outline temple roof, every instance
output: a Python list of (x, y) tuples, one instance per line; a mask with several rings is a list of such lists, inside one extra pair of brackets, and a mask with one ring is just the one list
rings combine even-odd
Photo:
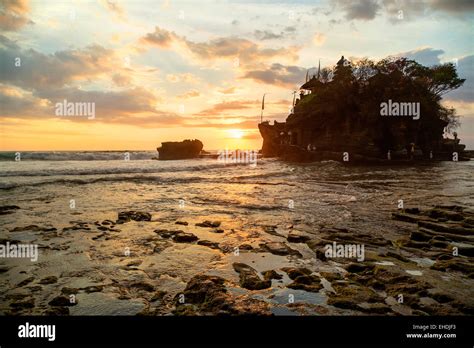
[(300, 89), (305, 89), (309, 90), (315, 88), (316, 88), (322, 85), (322, 84), (317, 78), (313, 76), (310, 80), (301, 86)]

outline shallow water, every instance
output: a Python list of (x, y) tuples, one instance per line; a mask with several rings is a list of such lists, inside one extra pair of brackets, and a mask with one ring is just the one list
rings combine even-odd
[[(244, 243), (257, 247), (259, 243), (285, 240), (290, 224), (296, 229), (317, 236), (320, 229), (334, 227), (354, 229), (360, 232), (393, 240), (407, 234), (408, 227), (390, 219), (390, 213), (396, 211), (400, 199), (408, 207), (426, 208), (438, 204), (474, 207), (474, 162), (446, 162), (411, 166), (348, 166), (332, 161), (300, 165), (269, 159), (260, 159), (255, 167), (243, 164), (224, 164), (208, 159), (173, 161), (146, 160), (153, 155), (144, 151), (127, 162), (114, 152), (106, 161), (107, 155), (75, 157), (55, 154), (55, 160), (28, 160), (27, 154), (22, 161), (0, 161), (0, 206), (17, 205), (20, 209), (11, 214), (1, 216), (0, 237), (37, 243), (42, 247), (39, 260), (35, 263), (24, 260), (0, 260), (13, 268), (1, 276), (0, 289), (3, 294), (12, 292), (18, 282), (31, 275), (37, 278), (54, 275), (59, 278), (58, 283), (45, 286), (35, 294), (36, 302), (30, 313), (42, 314), (48, 300), (63, 287), (83, 287), (100, 283), (106, 285), (104, 292), (88, 297), (83, 294), (70, 314), (135, 314), (152, 305), (131, 290), (126, 294), (131, 300), (116, 303), (125, 290), (120, 285), (134, 280), (145, 280), (172, 295), (182, 290), (191, 277), (199, 273), (220, 275), (238, 287), (238, 276), (232, 268), (232, 262), (246, 262), (260, 272), (292, 265), (309, 267), (316, 272), (334, 270), (337, 263), (322, 264), (305, 244), (289, 244), (304, 256), (300, 258), (278, 256), (267, 253), (241, 253), (236, 257), (231, 250)], [(116, 226), (122, 231), (111, 234), (114, 238), (91, 240), (100, 230), (63, 232), (58, 236), (47, 236), (42, 232), (10, 232), (14, 227), (32, 225), (62, 229), (78, 221), (92, 224), (107, 219), (116, 221), (118, 212), (129, 210), (145, 211), (152, 214), (152, 222), (132, 222)], [(201, 239), (216, 242), (230, 251), (226, 253), (195, 244), (157, 243), (165, 249), (158, 253), (153, 251), (157, 244), (148, 238), (157, 236), (152, 231), (159, 228), (178, 229), (193, 233)], [(270, 302), (279, 303), (286, 294), (288, 278), (275, 282), (272, 289), (262, 291), (264, 297), (272, 293)], [(193, 225), (204, 220), (220, 220), (225, 232), (220, 234)], [(324, 290), (322, 294), (307, 293), (299, 299), (308, 304), (324, 304)], [(277, 235), (265, 233), (264, 226), (276, 226)], [(142, 261), (133, 270), (126, 266), (131, 261)], [(174, 225), (177, 220), (190, 222), (188, 226)], [(288, 309), (275, 309), (274, 313), (287, 313)], [(123, 251), (128, 248), (132, 254), (125, 258)], [(0, 304), (4, 312), (8, 305)]]

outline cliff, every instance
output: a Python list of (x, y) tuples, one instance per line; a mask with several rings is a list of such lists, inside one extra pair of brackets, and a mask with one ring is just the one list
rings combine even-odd
[(417, 159), (466, 160), (463, 147), (454, 131), (451, 139), (446, 135), (459, 125), (455, 111), (441, 106), (441, 95), (460, 86), (465, 81), (458, 78), (454, 65), (450, 64), (429, 68), (404, 58), (389, 58), (376, 63), (367, 60), (355, 63), (349, 62), (342, 57), (335, 68), (320, 71), (302, 85), (292, 113), (287, 117), (286, 122), (275, 122), (272, 126), (268, 121), (260, 123), (258, 127), (263, 139), (262, 153), (264, 157), (276, 157), (293, 161), (342, 160), (355, 161), (410, 160)]
[(161, 147), (157, 148), (159, 155), (158, 160), (170, 160), (187, 159), (194, 158), (198, 157), (201, 152), (203, 148), (203, 143), (199, 140), (185, 140), (181, 142), (163, 142)]

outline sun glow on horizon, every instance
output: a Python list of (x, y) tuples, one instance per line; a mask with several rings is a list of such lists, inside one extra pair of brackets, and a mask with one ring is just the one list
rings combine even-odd
[(231, 129), (227, 131), (230, 138), (235, 139), (242, 139), (244, 137), (245, 133), (243, 130), (239, 129)]

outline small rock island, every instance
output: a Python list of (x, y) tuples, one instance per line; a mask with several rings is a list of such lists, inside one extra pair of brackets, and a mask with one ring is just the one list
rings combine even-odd
[(313, 76), (306, 77), (306, 82), (299, 88), (299, 98), (294, 97), (293, 107), (285, 122), (261, 122), (258, 126), (263, 139), (262, 153), (264, 157), (277, 157), (287, 161), (304, 162), (326, 160), (332, 160), (354, 162), (385, 162), (389, 160), (409, 161), (416, 160), (469, 160), (469, 156), (454, 131), (460, 124), (454, 109), (441, 105), (442, 95), (460, 87), (466, 81), (458, 77), (455, 65), (451, 63), (428, 67), (403, 57), (390, 57), (377, 62), (366, 59), (354, 62), (346, 60), (342, 57), (333, 68), (318, 69)]
[(190, 159), (195, 158), (199, 156), (203, 148), (203, 143), (199, 140), (196, 139), (192, 140), (187, 139), (180, 142), (162, 142), (162, 146), (157, 149), (159, 155), (158, 160), (169, 160)]

